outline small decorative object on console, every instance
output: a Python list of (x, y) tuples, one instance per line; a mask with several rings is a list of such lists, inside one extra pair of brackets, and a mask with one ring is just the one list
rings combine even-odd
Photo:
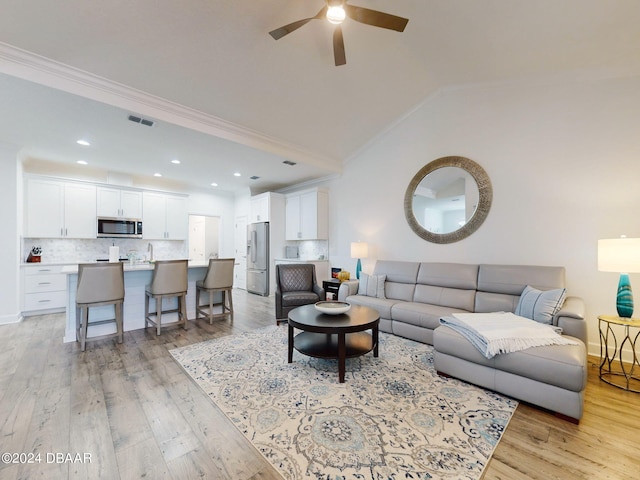
[(42, 251), (41, 247), (37, 246), (33, 246), (30, 253), (29, 254), (27, 259), (26, 262), (31, 263), (40, 263), (41, 261), (41, 255)]
[(350, 304), (346, 302), (336, 301), (321, 301), (316, 303), (315, 304), (315, 308), (319, 311), (326, 314), (332, 315), (336, 315), (340, 314), (345, 313), (351, 308)]
[(339, 272), (337, 277), (341, 282), (346, 281), (350, 279), (350, 272), (346, 271), (342, 270), (344, 271)]

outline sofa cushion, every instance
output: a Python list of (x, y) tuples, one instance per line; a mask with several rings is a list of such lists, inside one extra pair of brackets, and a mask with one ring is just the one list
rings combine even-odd
[(317, 294), (312, 291), (292, 291), (288, 292), (282, 292), (282, 304), (286, 306), (301, 306), (306, 305), (317, 302), (320, 300)]
[(455, 312), (458, 313), (469, 313), (467, 310), (455, 309), (449, 307), (429, 304), (410, 302), (398, 302), (391, 307), (391, 317), (394, 322), (400, 322), (409, 324), (424, 328), (433, 329), (437, 328), (440, 324), (440, 318)]
[(387, 276), (387, 281), (398, 283), (415, 284), (417, 281), (418, 270), (420, 265), (418, 262), (390, 261), (384, 260), (378, 260), (376, 263), (373, 274), (377, 275), (381, 275), (383, 274)]
[(507, 312), (515, 312), (520, 296), (477, 291), (475, 298), (475, 306), (473, 311), (477, 313), (485, 313), (502, 311)]
[(352, 295), (347, 297), (345, 301), (353, 305), (361, 305), (370, 307), (376, 310), (379, 314), (381, 319), (391, 319), (391, 309), (394, 304), (398, 303), (398, 300), (390, 299), (383, 299), (375, 297), (371, 297), (362, 295)]
[(527, 285), (530, 285), (541, 290), (546, 290), (565, 287), (565, 269), (561, 267), (535, 266), (519, 265), (480, 265), (478, 273), (478, 286), (477, 290), (485, 292), (514, 295), (519, 296)]
[(416, 284), (405, 284), (401, 283), (391, 282), (387, 279), (385, 283), (385, 297), (391, 299), (395, 299), (398, 301), (412, 301), (415, 291)]
[(416, 283), (425, 285), (429, 285), (466, 290), (476, 290), (477, 286), (478, 272), (478, 265), (470, 264), (444, 263), (421, 263), (420, 266)]
[(386, 275), (370, 275), (362, 273), (360, 278), (358, 291), (358, 295), (365, 295), (370, 297), (385, 298), (385, 287)]
[(391, 261), (378, 260), (374, 269), (373, 275), (386, 275), (385, 292), (386, 298), (408, 301), (412, 301), (415, 289), (418, 271), (420, 264), (417, 262)]
[(522, 351), (505, 354), (500, 354), (490, 359), (485, 358), (470, 342), (457, 332), (447, 326), (441, 325), (435, 330), (433, 339), (435, 352), (440, 352), (482, 365), (569, 390), (578, 392), (583, 390), (586, 386), (586, 350), (584, 344), (578, 340), (578, 345), (556, 345), (530, 348)]
[(521, 296), (514, 314), (521, 316), (546, 324), (552, 324), (555, 314), (559, 311), (563, 304), (566, 297), (566, 288), (542, 291), (527, 285)]
[(429, 304), (458, 309), (465, 311), (473, 311), (476, 291), (474, 290), (465, 290), (453, 288), (446, 288), (437, 286), (417, 284), (415, 291), (413, 301), (418, 303)]

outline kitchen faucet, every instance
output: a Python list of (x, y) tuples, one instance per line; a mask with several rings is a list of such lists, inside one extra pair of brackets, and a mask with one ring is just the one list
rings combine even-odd
[(151, 262), (154, 260), (153, 255), (153, 246), (151, 242), (149, 242), (148, 245), (149, 261)]

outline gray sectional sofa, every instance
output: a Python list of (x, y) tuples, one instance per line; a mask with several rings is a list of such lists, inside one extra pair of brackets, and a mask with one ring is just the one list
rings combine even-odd
[(568, 296), (551, 322), (562, 329), (564, 334), (579, 340), (575, 345), (560, 345), (533, 347), (517, 352), (497, 355), (490, 359), (486, 358), (461, 334), (449, 327), (440, 324), (440, 318), (459, 312), (514, 312), (524, 289), (528, 286), (544, 291), (565, 287), (565, 271), (563, 267), (508, 265), (481, 265), (449, 263), (378, 261), (371, 276), (366, 276), (367, 285), (356, 280), (344, 282), (340, 286), (338, 298), (353, 304), (370, 306), (380, 313), (380, 330), (434, 346), (434, 365), (439, 373), (460, 379), (553, 411), (577, 422), (582, 415), (587, 373), (586, 356), (587, 332), (582, 298)]

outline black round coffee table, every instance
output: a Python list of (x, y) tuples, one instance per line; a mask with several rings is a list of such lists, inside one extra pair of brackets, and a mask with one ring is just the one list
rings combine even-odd
[[(374, 357), (378, 357), (378, 337), (379, 315), (377, 311), (368, 307), (353, 304), (348, 312), (337, 315), (323, 314), (312, 304), (293, 309), (288, 316), (288, 362), (292, 364), (294, 348), (304, 355), (328, 359), (338, 359), (339, 382), (343, 384), (345, 377), (345, 359), (363, 355), (373, 350)], [(294, 336), (294, 329), (302, 330), (302, 332)], [(371, 335), (365, 331), (371, 329)]]

